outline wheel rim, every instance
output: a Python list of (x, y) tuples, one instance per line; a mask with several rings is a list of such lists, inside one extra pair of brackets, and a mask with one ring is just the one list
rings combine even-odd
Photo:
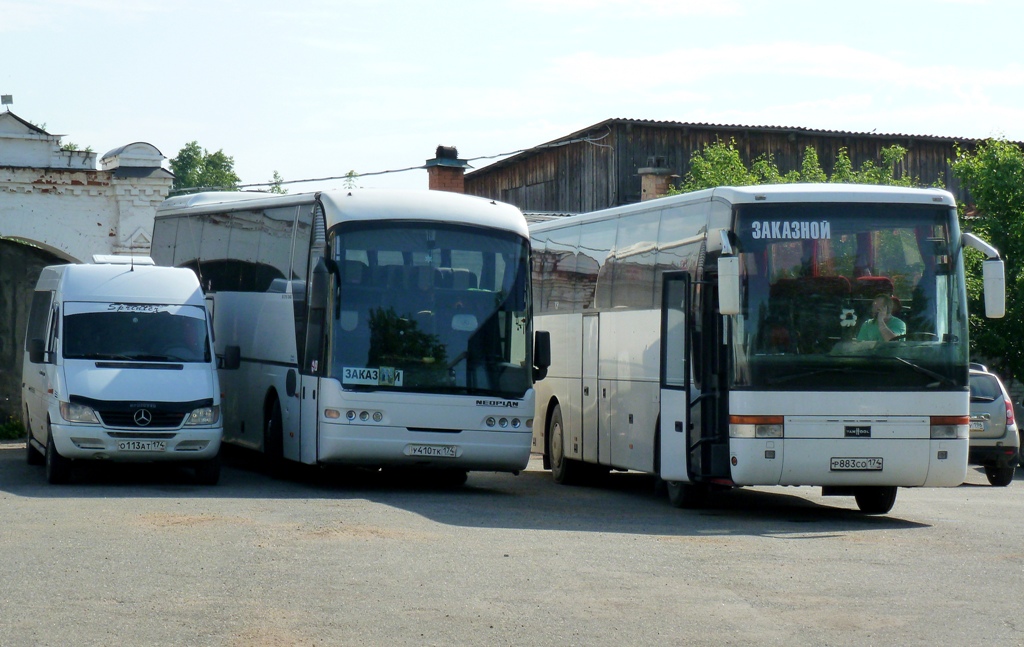
[(554, 468), (560, 467), (563, 459), (562, 434), (561, 421), (556, 417), (552, 422), (550, 431), (551, 461)]

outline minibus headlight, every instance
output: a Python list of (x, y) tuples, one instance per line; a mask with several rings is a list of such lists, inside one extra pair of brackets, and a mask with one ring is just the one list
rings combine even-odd
[(219, 406), (211, 406), (209, 407), (201, 407), (196, 409), (191, 412), (185, 424), (189, 426), (208, 425), (212, 425), (218, 422), (219, 418)]
[(61, 401), (59, 406), (61, 417), (68, 422), (77, 423), (89, 423), (98, 424), (99, 420), (92, 408), (85, 405)]

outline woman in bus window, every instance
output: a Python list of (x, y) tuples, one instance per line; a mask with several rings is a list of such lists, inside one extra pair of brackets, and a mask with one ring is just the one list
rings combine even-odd
[(872, 312), (873, 318), (864, 322), (857, 336), (858, 341), (889, 341), (906, 334), (906, 324), (901, 320), (893, 315), (894, 309), (894, 299), (886, 294), (880, 294), (873, 299), (872, 306)]

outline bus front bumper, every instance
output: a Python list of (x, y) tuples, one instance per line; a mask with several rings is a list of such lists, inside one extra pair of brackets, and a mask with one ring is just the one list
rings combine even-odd
[(466, 470), (516, 472), (524, 470), (530, 459), (532, 432), (528, 429), (522, 431), (464, 430), (455, 433), (441, 432), (411, 431), (405, 427), (369, 426), (346, 424), (333, 424), (321, 422), (318, 455), (318, 462), (376, 467), (417, 467)]

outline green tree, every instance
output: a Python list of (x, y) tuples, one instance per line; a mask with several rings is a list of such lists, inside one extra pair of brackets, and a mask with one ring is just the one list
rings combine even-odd
[(344, 189), (350, 189), (359, 188), (357, 184), (357, 179), (359, 175), (355, 170), (351, 170), (346, 173), (343, 181), (343, 185), (342, 185)]
[(880, 165), (868, 159), (859, 170), (854, 170), (846, 148), (840, 148), (831, 178), (822, 170), (816, 150), (810, 146), (805, 148), (801, 168), (783, 174), (769, 153), (755, 158), (748, 169), (743, 162), (735, 141), (724, 142), (719, 140), (694, 153), (690, 161), (691, 168), (678, 190), (670, 190), (670, 194), (682, 193), (719, 186), (734, 186), (804, 182), (824, 182), (918, 186), (918, 178), (899, 174), (900, 167), (907, 153), (906, 149), (897, 145), (884, 148), (880, 151)]
[(1018, 259), (1024, 257), (1024, 151), (1016, 144), (1000, 139), (982, 141), (973, 153), (957, 148), (955, 161), (951, 164), (954, 175), (959, 178), (970, 194), (971, 204), (960, 205), (961, 225), (965, 231), (972, 231), (996, 247), (1004, 259), (1006, 275), (1007, 313), (1003, 319), (988, 319), (984, 317), (983, 293), (981, 283), (982, 254), (970, 249), (964, 251), (968, 272), (968, 289), (972, 352), (990, 362), (1005, 376), (1024, 377), (1024, 337), (1019, 323), (1024, 319), (1024, 277)]
[(279, 194), (287, 194), (287, 189), (284, 189), (282, 185), (284, 181), (282, 177), (276, 169), (273, 173), (272, 181), (269, 189), (270, 193)]
[(176, 176), (172, 186), (172, 192), (179, 192), (191, 189), (200, 190), (236, 190), (240, 180), (234, 169), (234, 159), (221, 150), (211, 153), (199, 146), (198, 141), (191, 141), (179, 151), (178, 155), (170, 160), (171, 171)]

